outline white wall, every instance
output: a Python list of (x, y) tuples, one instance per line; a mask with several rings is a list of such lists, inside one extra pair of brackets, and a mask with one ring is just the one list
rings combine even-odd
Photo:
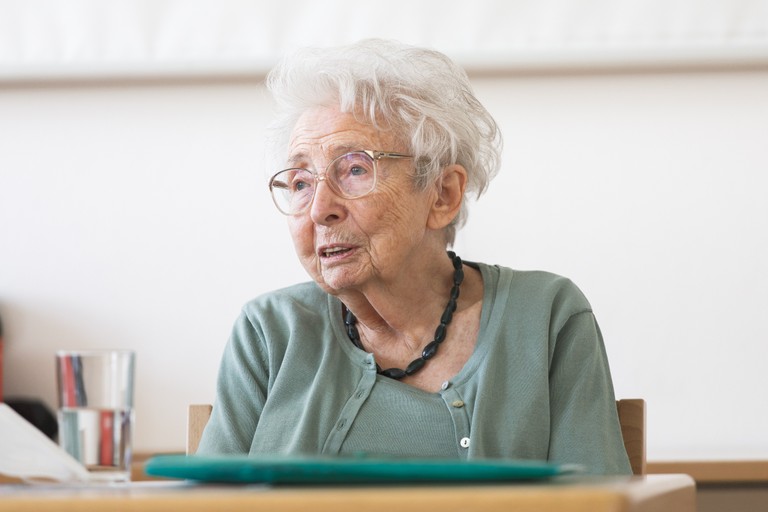
[[(644, 396), (649, 402), (649, 455), (652, 459), (737, 458), (768, 455), (764, 320), (768, 305), (768, 205), (765, 201), (768, 119), (768, 72), (534, 76), (475, 79), (478, 94), (499, 119), (506, 141), (504, 169), (485, 198), (472, 207), (471, 219), (456, 245), (462, 257), (524, 268), (543, 268), (571, 276), (590, 297), (603, 327), (618, 396)], [(260, 165), (262, 129), (269, 118), (269, 105), (257, 83), (17, 88), (0, 89), (0, 241), (0, 313), (6, 325), (6, 394), (36, 396), (55, 406), (53, 352), (60, 348), (129, 346), (138, 352), (136, 450), (172, 450), (182, 446), (186, 403), (212, 401), (219, 355), (241, 303), (256, 294), (304, 279), (285, 231), (284, 220), (271, 206)]]
[(768, 310), (768, 173), (768, 71), (756, 73), (713, 73), (512, 78), (478, 83), (478, 90), (501, 121), (506, 138), (505, 171), (475, 208), (460, 243), (464, 257), (504, 263), (520, 268), (543, 268), (569, 275), (584, 289), (594, 306), (606, 339), (618, 396), (643, 396), (649, 401), (649, 457), (653, 459), (764, 458), (768, 455), (768, 371), (768, 332), (765, 321)]
[[(496, 61), (494, 71), (472, 75), (479, 96), (497, 117), (506, 140), (503, 170), (486, 196), (472, 208), (468, 226), (460, 234), (456, 249), (463, 257), (521, 268), (543, 268), (573, 277), (591, 299), (606, 338), (618, 396), (642, 396), (649, 401), (649, 456), (652, 460), (768, 457), (766, 313), (768, 309), (768, 203), (764, 198), (768, 183), (768, 73), (762, 52), (745, 67), (718, 64), (707, 72), (686, 64), (655, 72), (652, 66), (596, 66), (593, 57), (577, 66), (549, 66), (546, 73), (519, 73), (536, 65)], [(5, 395), (40, 397), (55, 407), (53, 353), (57, 348), (128, 347), (138, 351), (136, 451), (173, 450), (183, 447), (186, 403), (212, 401), (219, 356), (240, 306), (252, 296), (305, 278), (293, 254), (282, 217), (274, 211), (265, 186), (266, 169), (261, 165), (263, 132), (271, 110), (257, 77), (227, 78), (208, 69), (209, 80), (127, 81), (125, 68), (68, 83), (61, 68), (19, 58), (8, 60), (7, 30), (0, 35), (0, 310), (6, 328)], [(60, 62), (82, 59), (75, 46), (50, 46), (69, 50)], [(96, 68), (85, 58), (79, 70)], [(763, 26), (752, 18), (746, 27)]]

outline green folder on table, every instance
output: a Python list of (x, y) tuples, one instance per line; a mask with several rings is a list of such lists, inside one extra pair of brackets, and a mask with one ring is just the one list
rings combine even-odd
[(547, 478), (582, 471), (581, 466), (537, 461), (498, 459), (472, 459), (468, 460), (415, 458), (394, 458), (362, 456), (337, 457), (327, 456), (205, 456), (164, 455), (151, 458), (145, 465), (147, 475), (210, 482), (287, 484), (358, 484), (476, 482), (506, 482)]

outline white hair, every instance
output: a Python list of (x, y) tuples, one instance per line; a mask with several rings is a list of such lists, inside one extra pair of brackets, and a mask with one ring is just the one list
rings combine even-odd
[[(351, 45), (333, 48), (305, 48), (287, 57), (271, 71), (267, 78), (267, 86), (278, 105), (278, 114), (272, 125), (272, 149), (275, 155), (286, 155), (291, 133), (300, 115), (309, 108), (320, 106), (336, 106), (343, 112), (353, 113), (376, 127), (393, 130), (414, 158), (417, 186), (426, 187), (440, 179), (443, 169), (450, 164), (459, 164), (467, 170), (468, 180), (465, 195), (481, 196), (499, 169), (502, 140), (496, 122), (475, 96), (465, 71), (440, 52), (385, 40), (371, 39)], [(457, 230), (465, 224), (468, 212), (465, 200), (458, 215), (446, 229), (446, 242), (452, 245)], [(387, 150), (391, 148), (364, 148)]]

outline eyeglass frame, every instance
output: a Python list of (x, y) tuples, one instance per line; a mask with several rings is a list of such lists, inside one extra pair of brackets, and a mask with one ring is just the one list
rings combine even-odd
[[(375, 150), (355, 150), (353, 151), (348, 151), (332, 159), (321, 173), (316, 171), (301, 167), (292, 167), (280, 170), (273, 175), (269, 181), (269, 186), (270, 194), (275, 205), (280, 213), (289, 216), (299, 215), (308, 211), (312, 204), (316, 195), (317, 189), (317, 185), (322, 181), (327, 181), (330, 189), (338, 196), (345, 199), (359, 199), (367, 196), (374, 191), (378, 183), (378, 161), (383, 158), (402, 159), (412, 158), (414, 156), (396, 152)], [(368, 156), (373, 162), (373, 184), (370, 190), (364, 194), (352, 197), (347, 196), (338, 188), (336, 183), (332, 180), (327, 179), (328, 171), (335, 162), (349, 155), (357, 153), (362, 153)], [(275, 196), (273, 185), (276, 177), (282, 173), (293, 170), (304, 171), (311, 174), (315, 182), (313, 190), (312, 196), (305, 207), (298, 211), (291, 213), (284, 211), (280, 206)]]

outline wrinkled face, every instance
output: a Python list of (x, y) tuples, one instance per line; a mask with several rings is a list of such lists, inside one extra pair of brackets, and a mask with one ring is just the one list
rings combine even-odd
[[(309, 274), (329, 293), (336, 294), (346, 290), (364, 291), (369, 287), (386, 285), (394, 280), (416, 255), (427, 231), (427, 219), (435, 192), (431, 187), (421, 191), (413, 184), (411, 159), (382, 159), (378, 161), (378, 181), (374, 191), (362, 198), (345, 199), (334, 193), (324, 180), (317, 183), (315, 195), (308, 212), (288, 217), (291, 235), (300, 261)], [(332, 108), (318, 107), (306, 111), (295, 125), (289, 146), (288, 167), (300, 167), (322, 173), (333, 159), (349, 151), (368, 150), (408, 153), (407, 147), (390, 132), (382, 132), (370, 125), (357, 121), (353, 115)]]

